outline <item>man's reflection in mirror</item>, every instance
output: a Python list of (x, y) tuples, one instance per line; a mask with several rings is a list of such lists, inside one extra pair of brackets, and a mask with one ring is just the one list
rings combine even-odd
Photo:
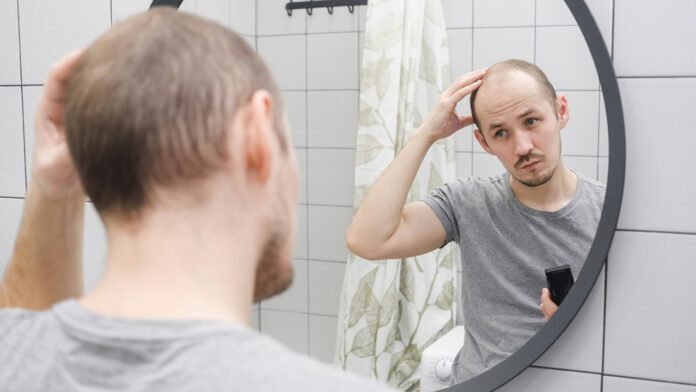
[[(568, 264), (574, 276), (578, 276), (591, 246), (600, 217), (605, 194), (605, 186), (566, 167), (561, 155), (561, 132), (570, 119), (570, 104), (564, 95), (558, 95), (546, 76), (536, 65), (520, 60), (509, 60), (459, 77), (440, 97), (438, 103), (409, 141), (368, 192), (347, 233), (347, 244), (356, 255), (373, 260), (406, 258), (426, 253), (455, 240), (461, 250), (462, 296), (466, 335), (465, 342), (453, 365), (453, 383), (459, 383), (483, 372), (510, 356), (534, 335), (554, 313), (557, 307), (549, 297), (544, 269)], [(475, 125), (474, 135), (482, 148), (501, 162), (507, 172), (491, 178), (462, 178), (444, 185), (420, 201), (405, 203), (411, 184), (428, 149), (436, 142), (471, 124)], [(460, 116), (456, 111), (456, 104), (470, 94), (471, 116)]]

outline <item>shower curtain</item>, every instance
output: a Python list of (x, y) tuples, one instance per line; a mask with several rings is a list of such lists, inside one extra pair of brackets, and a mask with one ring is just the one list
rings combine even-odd
[[(419, 389), (421, 355), (424, 349), (453, 327), (455, 320), (457, 247), (450, 245), (418, 257), (396, 260), (368, 261), (354, 255), (349, 255), (340, 301), (335, 363), (344, 369), (385, 382), (402, 390), (414, 391)], [(449, 54), (443, 13), (440, 0), (369, 0), (360, 85), (360, 99), (355, 170), (354, 211), (359, 207), (366, 192), (407, 141), (437, 101), (438, 96), (449, 84)], [(452, 137), (437, 142), (428, 153), (408, 194), (407, 202), (419, 200), (444, 182), (455, 179), (455, 157)]]

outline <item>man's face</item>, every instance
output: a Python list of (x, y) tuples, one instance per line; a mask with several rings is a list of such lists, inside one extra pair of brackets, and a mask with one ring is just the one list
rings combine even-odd
[(535, 187), (546, 183), (552, 178), (560, 161), (561, 148), (560, 131), (566, 124), (568, 117), (567, 103), (564, 97), (560, 97), (553, 103), (543, 94), (539, 85), (531, 76), (519, 71), (510, 71), (509, 73), (492, 78), (483, 82), (476, 99), (476, 109), (481, 129), (476, 132), (476, 137), (486, 151), (496, 156), (515, 180), (529, 187)]
[[(254, 299), (254, 303), (280, 293), (289, 287), (293, 280), (292, 247), (294, 243), (295, 231), (296, 208), (298, 200), (298, 168), (293, 146), (289, 143), (287, 153), (278, 149), (278, 167), (273, 176), (270, 217), (267, 226), (268, 236), (257, 266)], [(291, 140), (287, 134), (287, 141)]]

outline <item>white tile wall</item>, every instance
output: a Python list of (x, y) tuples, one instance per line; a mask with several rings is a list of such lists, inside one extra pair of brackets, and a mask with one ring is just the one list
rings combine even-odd
[(23, 83), (28, 84), (38, 84), (43, 83), (50, 67), (53, 63), (71, 51), (85, 46), (109, 28), (111, 24), (110, 5), (108, 0), (45, 1), (19, 1), (21, 45)]
[(571, 371), (563, 371), (534, 368), (528, 368), (528, 369), (504, 386), (497, 390), (501, 392), (532, 391), (537, 392), (554, 392), (558, 391), (571, 392), (579, 392), (600, 391), (601, 379), (600, 375), (575, 372)]
[(355, 148), (356, 142), (356, 131), (358, 124), (358, 90), (354, 91), (309, 91), (308, 96), (308, 147), (332, 147)]
[(603, 380), (603, 391), (606, 392), (696, 392), (696, 386), (692, 385), (686, 385), (672, 384), (663, 382), (659, 382), (640, 380), (621, 378), (617, 377), (605, 376)]
[(442, 0), (442, 5), (445, 19), (445, 23), (448, 28), (473, 27), (473, 0)]
[(329, 364), (333, 364), (336, 343), (337, 325), (337, 317), (316, 315), (310, 314), (309, 319), (309, 352), (312, 357)]
[(265, 61), (281, 90), (304, 90), (306, 87), (306, 76), (305, 72), (306, 64), (306, 47), (305, 36), (301, 35), (289, 35), (287, 36), (258, 37), (257, 42), (257, 49), (259, 54)]
[(295, 258), (307, 258), (308, 239), (307, 211), (308, 209), (306, 205), (299, 205), (297, 210), (296, 239), (294, 249), (294, 254), (293, 254)]
[(572, 155), (596, 156), (598, 152), (599, 102), (598, 104), (599, 96), (596, 91), (558, 91), (558, 93), (567, 96), (570, 119), (566, 127), (561, 131), (562, 149), (563, 154)]
[(610, 374), (662, 380), (668, 380), (696, 384), (696, 373), (693, 365), (696, 361), (696, 337), (693, 332), (696, 321), (696, 287), (693, 283), (693, 278), (696, 274), (696, 235), (681, 235), (654, 233), (618, 232), (615, 237), (609, 258), (606, 312), (606, 327), (605, 372)]
[(296, 156), (298, 163), (298, 168), (300, 173), (299, 180), (299, 203), (303, 204), (307, 203), (307, 164), (307, 148), (295, 148)]
[[(500, 27), (523, 26), (534, 26), (535, 22), (535, 8), (534, 6), (535, 0), (474, 0), (474, 27)], [(500, 11), (505, 10), (505, 12)]]
[(42, 87), (38, 86), (25, 86), (23, 89), (24, 121), (24, 135), (26, 155), (26, 172), (29, 179), (31, 175), (32, 160), (34, 141), (34, 122), (35, 114), (42, 91)]
[(487, 153), (473, 153), (472, 174), (477, 177), (494, 177), (505, 171), (504, 167), (496, 157)]
[(0, 271), (4, 271), (7, 264), (10, 260), (13, 251), (17, 230), (19, 226), (24, 200), (20, 199), (16, 199), (0, 198)]
[(257, 12), (257, 34), (260, 36), (271, 35), (302, 34), (306, 32), (306, 12), (302, 11), (294, 11), (292, 16), (288, 16), (285, 5), (288, 1), (284, 0), (256, 0)]
[(346, 206), (351, 207), (353, 200), (353, 190), (355, 166), (355, 149), (308, 149), (308, 165), (307, 175), (309, 183), (308, 190), (308, 202), (312, 204), (335, 205)]
[(536, 26), (557, 25), (578, 25), (564, 1), (560, 0), (536, 0)]
[(309, 291), (309, 309), (310, 313), (334, 316), (338, 316), (338, 311), (339, 299), (344, 277), (346, 264), (339, 262), (318, 261), (309, 260), (309, 280), (311, 283)]
[(289, 348), (297, 352), (308, 354), (309, 346), (308, 332), (309, 322), (308, 314), (292, 312), (270, 310), (260, 309), (260, 331), (273, 337), (284, 344)]
[(0, 196), (23, 197), (25, 192), (24, 152), (21, 87), (0, 87), (0, 128)]
[(308, 83), (309, 89), (358, 89), (358, 33), (350, 33), (316, 34), (307, 36), (307, 61)]
[(497, 28), (493, 29), (481, 28), (475, 28), (473, 32), (473, 68), (476, 69), (487, 67), (497, 62), (513, 58), (523, 59), (530, 62), (534, 62), (534, 36), (535, 32), (533, 27), (522, 27), (520, 28)]
[(152, 2), (151, 0), (111, 0), (111, 10), (112, 22), (116, 23), (124, 19), (133, 14), (145, 11), (148, 9)]
[(21, 83), (20, 72), (20, 62), (19, 39), (17, 4), (16, 0), (0, 0), (0, 51), (3, 55), (0, 65), (0, 85), (18, 85)]
[(542, 68), (551, 82), (558, 90), (581, 89), (597, 90), (599, 86), (599, 81), (590, 52), (578, 27), (569, 26), (567, 27), (538, 27), (536, 34), (536, 64)]
[(256, 0), (238, 0), (230, 3), (229, 8), (229, 26), (234, 30), (241, 34), (255, 36), (256, 32)]
[(284, 91), (281, 93), (284, 106), (288, 119), (292, 135), (293, 144), (297, 147), (305, 147), (307, 144), (307, 93), (304, 91)]
[(588, 177), (592, 179), (597, 179), (598, 162), (598, 158), (594, 157), (570, 156), (564, 156), (563, 160), (567, 168), (577, 173), (581, 173)]
[(619, 227), (633, 229), (696, 232), (696, 205), (692, 196), (696, 193), (696, 182), (689, 180), (689, 168), (696, 166), (696, 157), (693, 153), (693, 147), (696, 143), (696, 134), (688, 131), (696, 99), (696, 78), (678, 79), (653, 79), (621, 79), (619, 85), (622, 96), (626, 126), (626, 177), (623, 204)]
[[(228, 27), (230, 24), (230, 18), (231, 8), (229, 0), (197, 0), (197, 14), (203, 17), (217, 22)], [(239, 2), (239, 4), (235, 4), (235, 8), (238, 9), (242, 7), (247, 7), (248, 2)], [(245, 15), (250, 19), (254, 17), (251, 15)]]
[(348, 255), (348, 251), (345, 244), (345, 232), (352, 218), (352, 207), (314, 206), (310, 205), (308, 208), (309, 212), (308, 217), (308, 258), (318, 260), (325, 260), (345, 262)]
[(689, 0), (669, 0), (658, 2), (643, 0), (634, 1), (616, 0), (615, 34), (615, 66), (617, 74), (621, 76), (683, 75), (696, 76), (696, 53), (693, 49), (693, 43), (696, 39), (696, 3)]

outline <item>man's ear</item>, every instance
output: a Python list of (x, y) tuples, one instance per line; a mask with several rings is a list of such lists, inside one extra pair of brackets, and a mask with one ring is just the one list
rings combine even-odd
[(477, 140), (481, 146), (487, 153), (492, 154), (493, 154), (482, 132), (477, 128), (474, 129), (474, 134)]
[(567, 124), (570, 118), (569, 111), (569, 107), (567, 99), (565, 95), (559, 95), (556, 100), (556, 112), (558, 120), (560, 125), (560, 129), (563, 129)]
[(246, 105), (245, 111), (240, 130), (243, 135), (243, 154), (246, 176), (250, 178), (255, 178), (264, 183), (267, 181), (271, 174), (275, 156), (277, 153), (277, 142), (274, 134), (273, 107), (274, 102), (270, 93), (265, 90), (258, 90), (253, 95), (250, 100)]

